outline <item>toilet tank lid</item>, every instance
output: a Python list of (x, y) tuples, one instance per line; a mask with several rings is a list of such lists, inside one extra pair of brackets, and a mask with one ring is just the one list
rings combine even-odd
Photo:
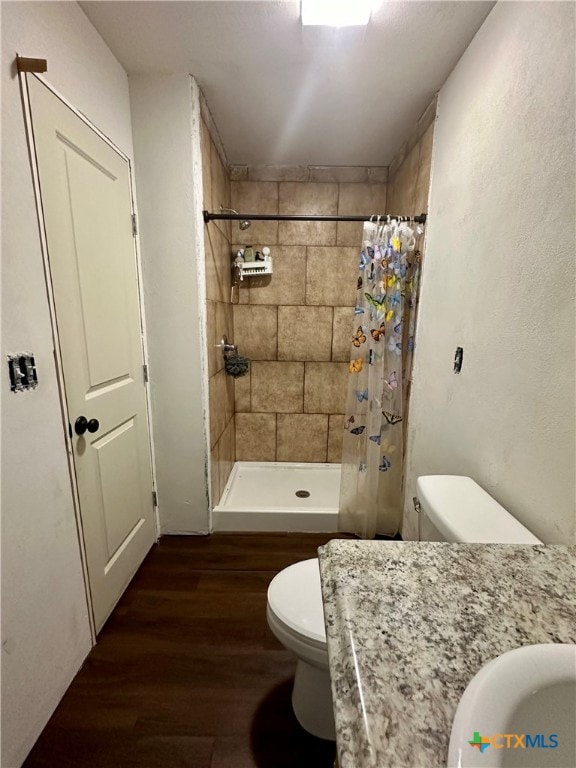
[(430, 475), (417, 478), (417, 494), (423, 511), (442, 535), (450, 542), (539, 544), (543, 543), (518, 521), (470, 477), (454, 475)]

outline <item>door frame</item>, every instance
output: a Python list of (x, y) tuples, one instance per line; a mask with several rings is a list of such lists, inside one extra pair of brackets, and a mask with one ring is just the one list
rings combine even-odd
[[(127, 162), (130, 188), (131, 210), (133, 216), (137, 217), (133, 168), (130, 158), (121, 150), (96, 126), (43, 77), (33, 73), (18, 72), (29, 156), (46, 286), (53, 343), (53, 351), (69, 474), (89, 620), (92, 645), (96, 645), (96, 633), (79, 496), (72, 440), (69, 430), (70, 419), (64, 382), (63, 367), (57, 318), (40, 185), (38, 165), (28, 87), (28, 77), (35, 77), (57, 98), (119, 155)], [(138, 299), (143, 363), (148, 366), (148, 355), (147, 332), (143, 298), (143, 286), (139, 234), (137, 230), (133, 238), (136, 263)], [(157, 491), (153, 430), (149, 379), (145, 383), (145, 397), (153, 491)], [(159, 507), (157, 502), (154, 506), (154, 522), (157, 541), (160, 535)]]

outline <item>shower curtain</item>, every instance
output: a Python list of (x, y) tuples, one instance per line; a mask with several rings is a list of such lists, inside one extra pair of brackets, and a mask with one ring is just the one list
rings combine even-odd
[(357, 297), (352, 335), (344, 432), (339, 512), (339, 529), (372, 539), (376, 533), (395, 535), (399, 529), (402, 517), (402, 501), (404, 422), (412, 359), (416, 304), (420, 266), (420, 252), (417, 247), (424, 228), (394, 221), (383, 223), (370, 221), (365, 223), (357, 284)]

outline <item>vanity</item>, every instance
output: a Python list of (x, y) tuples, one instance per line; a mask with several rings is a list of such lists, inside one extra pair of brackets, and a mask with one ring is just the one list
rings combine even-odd
[(576, 546), (496, 544), (470, 544), (333, 540), (319, 550), (322, 592), (340, 768), (439, 768), (446, 765), (452, 723), (459, 702), (470, 680), (490, 659), (520, 646), (542, 643), (576, 643)]

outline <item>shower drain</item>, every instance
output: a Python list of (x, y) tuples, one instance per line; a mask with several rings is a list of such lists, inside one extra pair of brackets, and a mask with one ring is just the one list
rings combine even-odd
[(310, 496), (310, 492), (306, 490), (299, 490), (295, 492), (295, 495), (300, 498), (306, 498)]

